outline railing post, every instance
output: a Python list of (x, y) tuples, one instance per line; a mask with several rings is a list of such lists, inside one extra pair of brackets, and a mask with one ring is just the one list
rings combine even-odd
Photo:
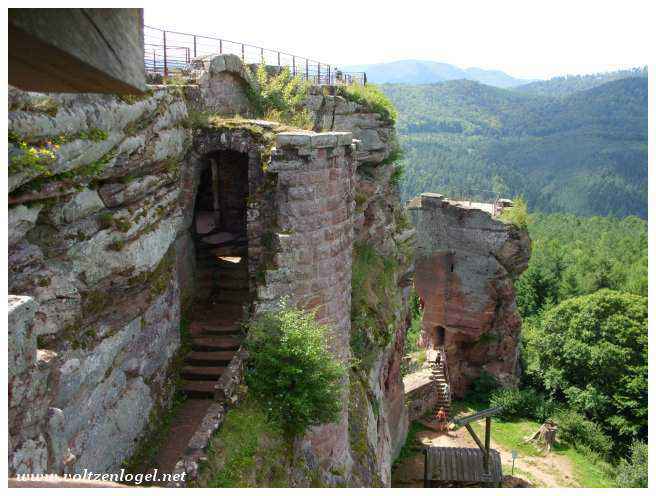
[(295, 76), (296, 76), (296, 71), (295, 56), (292, 56), (292, 75)]
[(367, 72), (363, 73), (363, 85), (366, 85), (367, 83), (367, 77), (366, 73)]
[(321, 83), (321, 65), (318, 61), (317, 65), (318, 71), (317, 80), (317, 84), (320, 85)]
[(198, 57), (197, 56), (197, 38), (195, 34), (193, 37), (193, 44), (194, 58)]
[(219, 53), (222, 54), (223, 52), (222, 40), (220, 38), (219, 43)]
[(156, 73), (157, 73), (156, 60), (156, 56), (155, 49), (153, 49), (153, 72)]
[(264, 56), (264, 49), (262, 48), (260, 48), (261, 54), (261, 63), (263, 64), (265, 63)]
[(167, 55), (166, 32), (167, 31), (163, 31), (163, 40), (164, 60), (164, 77), (168, 77)]
[(327, 84), (330, 85), (331, 83), (331, 67), (332, 66), (328, 65), (328, 73), (327, 80), (328, 78)]
[(281, 65), (281, 61), (280, 52), (277, 52), (277, 61), (279, 68)]
[(309, 80), (309, 65), (308, 59), (305, 59), (305, 75), (306, 80)]
[(242, 62), (245, 63), (245, 52), (244, 45), (242, 42), (241, 46), (241, 50)]

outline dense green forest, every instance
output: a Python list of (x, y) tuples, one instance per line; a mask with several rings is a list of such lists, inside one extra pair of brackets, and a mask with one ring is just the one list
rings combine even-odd
[(500, 390), (491, 393), (491, 403), (503, 407), (507, 417), (528, 417), (541, 421), (555, 417), (559, 427), (560, 438), (603, 465), (620, 486), (646, 486), (647, 396), (647, 288), (647, 222), (631, 215), (622, 219), (610, 217), (580, 217), (570, 214), (531, 214), (528, 223), (533, 252), (528, 268), (516, 283), (517, 303), (523, 319), (521, 361), (523, 371), (520, 391)]
[[(476, 196), (477, 191), (493, 191), (503, 196), (523, 195), (532, 211), (573, 213), (583, 215), (647, 216), (647, 79), (643, 77), (626, 77), (595, 85), (586, 79), (566, 78), (586, 89), (560, 96), (547, 96), (544, 84), (533, 93), (524, 86), (522, 91), (497, 88), (466, 80), (459, 80), (427, 85), (382, 84), (382, 89), (398, 109), (399, 117), (397, 126), (404, 155), (403, 164), (406, 172), (401, 185), (402, 196), (406, 199), (425, 191), (441, 192), (449, 196)], [(564, 93), (555, 82), (554, 94)]]

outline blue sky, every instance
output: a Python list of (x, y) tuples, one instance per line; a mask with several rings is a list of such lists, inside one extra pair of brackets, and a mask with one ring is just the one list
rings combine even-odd
[(279, 0), (265, 2), (251, 1), (239, 2), (148, 2), (144, 5), (146, 24), (180, 31), (211, 35), (287, 51), (337, 65), (384, 62), (405, 59), (435, 60), (460, 66), (499, 69), (519, 78), (547, 78), (559, 75), (599, 72), (648, 64), (651, 56), (648, 47), (653, 45), (650, 22), (654, 18), (648, 11), (650, 2), (629, 0), (610, 2), (579, 0), (522, 1), (508, 0), (484, 1), (480, 0), (434, 1), (405, 0), (401, 2), (332, 0), (328, 2)]

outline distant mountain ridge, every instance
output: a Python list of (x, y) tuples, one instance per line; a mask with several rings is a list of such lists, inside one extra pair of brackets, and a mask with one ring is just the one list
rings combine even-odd
[(648, 75), (646, 66), (623, 70), (585, 75), (568, 75), (559, 77), (555, 77), (544, 81), (536, 81), (518, 86), (514, 88), (517, 91), (545, 96), (568, 96), (580, 91), (584, 91), (610, 82), (628, 78), (642, 77), (646, 78)]
[(340, 67), (343, 71), (352, 72), (367, 72), (367, 81), (379, 84), (390, 83), (427, 84), (462, 79), (466, 79), (501, 88), (512, 88), (535, 81), (515, 78), (499, 70), (490, 70), (478, 68), (471, 68), (463, 69), (450, 64), (432, 61), (412, 60), (401, 60), (387, 63), (354, 65)]
[(553, 88), (541, 86), (537, 92), (497, 88), (472, 81), (458, 80), (425, 85), (392, 84), (380, 86), (398, 109), (397, 127), (405, 158), (401, 161), (406, 170), (401, 183), (402, 197), (407, 199), (427, 190), (455, 196), (464, 191), (494, 190), (507, 198), (522, 194), (532, 210), (547, 212), (569, 212), (581, 215), (647, 216), (647, 80), (638, 69), (638, 77), (611, 78), (599, 85), (600, 77), (563, 78), (571, 83), (583, 81), (592, 87), (574, 91), (555, 83), (555, 95), (550, 92)]

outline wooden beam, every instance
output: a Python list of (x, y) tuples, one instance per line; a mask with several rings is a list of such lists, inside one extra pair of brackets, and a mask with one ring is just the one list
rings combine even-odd
[(485, 440), (484, 461), (484, 465), (485, 473), (490, 473), (489, 467), (490, 453), (490, 448), (491, 426), (491, 417), (486, 417), (485, 426)]
[(469, 433), (472, 437), (478, 446), (483, 452), (485, 451), (485, 447), (476, 434), (470, 424), (465, 424), (465, 426)]
[(8, 9), (8, 35), (9, 83), (24, 90), (46, 92), (142, 93), (146, 90), (145, 80), (143, 34), (143, 9), (105, 9), (54, 8), (50, 9)]
[(494, 407), (496, 408), (491, 408), (477, 412), (471, 415), (455, 419), (453, 421), (456, 425), (461, 426), (465, 425), (471, 422), (487, 417), (494, 415), (500, 412), (503, 409), (500, 407)]

